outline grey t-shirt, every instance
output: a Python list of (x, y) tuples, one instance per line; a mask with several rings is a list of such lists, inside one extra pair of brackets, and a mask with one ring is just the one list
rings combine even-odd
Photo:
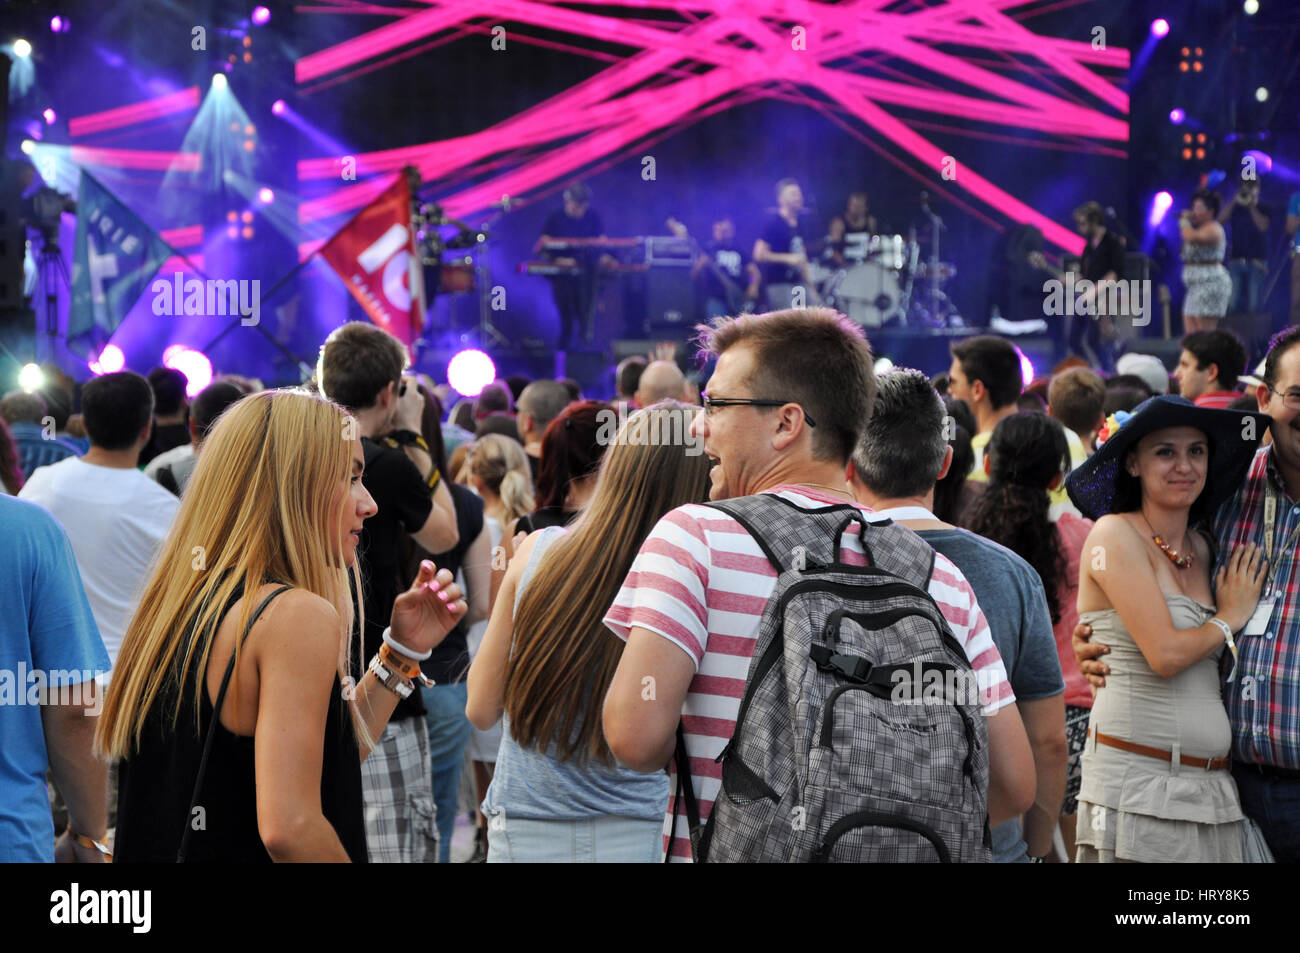
[[(1031, 701), (1063, 693), (1065, 688), (1051, 620), (1042, 584), (1037, 572), (1020, 556), (1003, 546), (965, 530), (930, 530), (919, 531), (919, 535), (933, 548), (949, 558), (967, 578), (984, 613), (1017, 700)], [(1008, 821), (992, 830), (993, 860), (998, 863), (1023, 862), (1029, 857), (1019, 819)]]

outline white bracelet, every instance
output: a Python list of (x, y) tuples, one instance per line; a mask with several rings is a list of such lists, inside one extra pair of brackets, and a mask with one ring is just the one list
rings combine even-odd
[(1226, 621), (1216, 616), (1210, 619), (1209, 622), (1219, 628), (1223, 634), (1225, 642), (1231, 651), (1236, 655), (1236, 648), (1232, 629)]
[(422, 654), (418, 653), (394, 639), (391, 635), (391, 626), (384, 630), (382, 637), (384, 643), (404, 657), (418, 662), (427, 660), (433, 653), (432, 649), (426, 651)]

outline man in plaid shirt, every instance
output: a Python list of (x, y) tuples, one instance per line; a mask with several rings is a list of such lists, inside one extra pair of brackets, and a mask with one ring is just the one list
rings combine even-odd
[[(1236, 638), (1239, 655), (1234, 673), (1226, 665), (1223, 695), (1233, 729), (1233, 771), (1245, 813), (1259, 825), (1278, 862), (1300, 862), (1300, 578), (1297, 545), (1300, 540), (1300, 326), (1287, 329), (1273, 339), (1266, 359), (1263, 382), (1256, 389), (1259, 410), (1272, 416), (1272, 443), (1257, 452), (1241, 489), (1219, 507), (1213, 522), (1217, 563), (1222, 563), (1235, 548), (1250, 541), (1266, 549), (1268, 578), (1257, 614)], [(1081, 625), (1075, 632), (1075, 648), (1083, 673), (1099, 686), (1110, 669), (1097, 658), (1107, 651), (1101, 644), (1082, 641), (1091, 630)]]

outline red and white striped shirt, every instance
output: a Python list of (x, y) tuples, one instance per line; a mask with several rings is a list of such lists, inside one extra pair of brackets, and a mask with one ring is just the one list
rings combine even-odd
[[(682, 710), (683, 732), (702, 823), (706, 822), (720, 787), (721, 766), (715, 760), (732, 736), (762, 616), (778, 575), (752, 536), (736, 521), (721, 511), (700, 505), (684, 505), (663, 516), (644, 543), (604, 622), (624, 641), (634, 626), (650, 630), (679, 646), (697, 665)], [(953, 563), (937, 552), (929, 591), (964, 650), (980, 681), (986, 716), (1015, 701), (1014, 695), (987, 623), (969, 583)], [(671, 860), (689, 862), (691, 857), (684, 806), (670, 802), (664, 825), (665, 849), (671, 837)], [(781, 486), (770, 490), (806, 509), (845, 501), (803, 487)], [(851, 526), (841, 540), (841, 559), (849, 565), (865, 565), (867, 559)], [(671, 790), (676, 792), (676, 766), (671, 766)]]

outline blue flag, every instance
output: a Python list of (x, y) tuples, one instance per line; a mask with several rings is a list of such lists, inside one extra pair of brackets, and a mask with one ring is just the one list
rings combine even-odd
[(80, 177), (74, 264), (67, 332), (69, 346), (76, 340), (96, 353), (120, 325), (159, 269), (174, 252), (147, 224), (83, 170)]

